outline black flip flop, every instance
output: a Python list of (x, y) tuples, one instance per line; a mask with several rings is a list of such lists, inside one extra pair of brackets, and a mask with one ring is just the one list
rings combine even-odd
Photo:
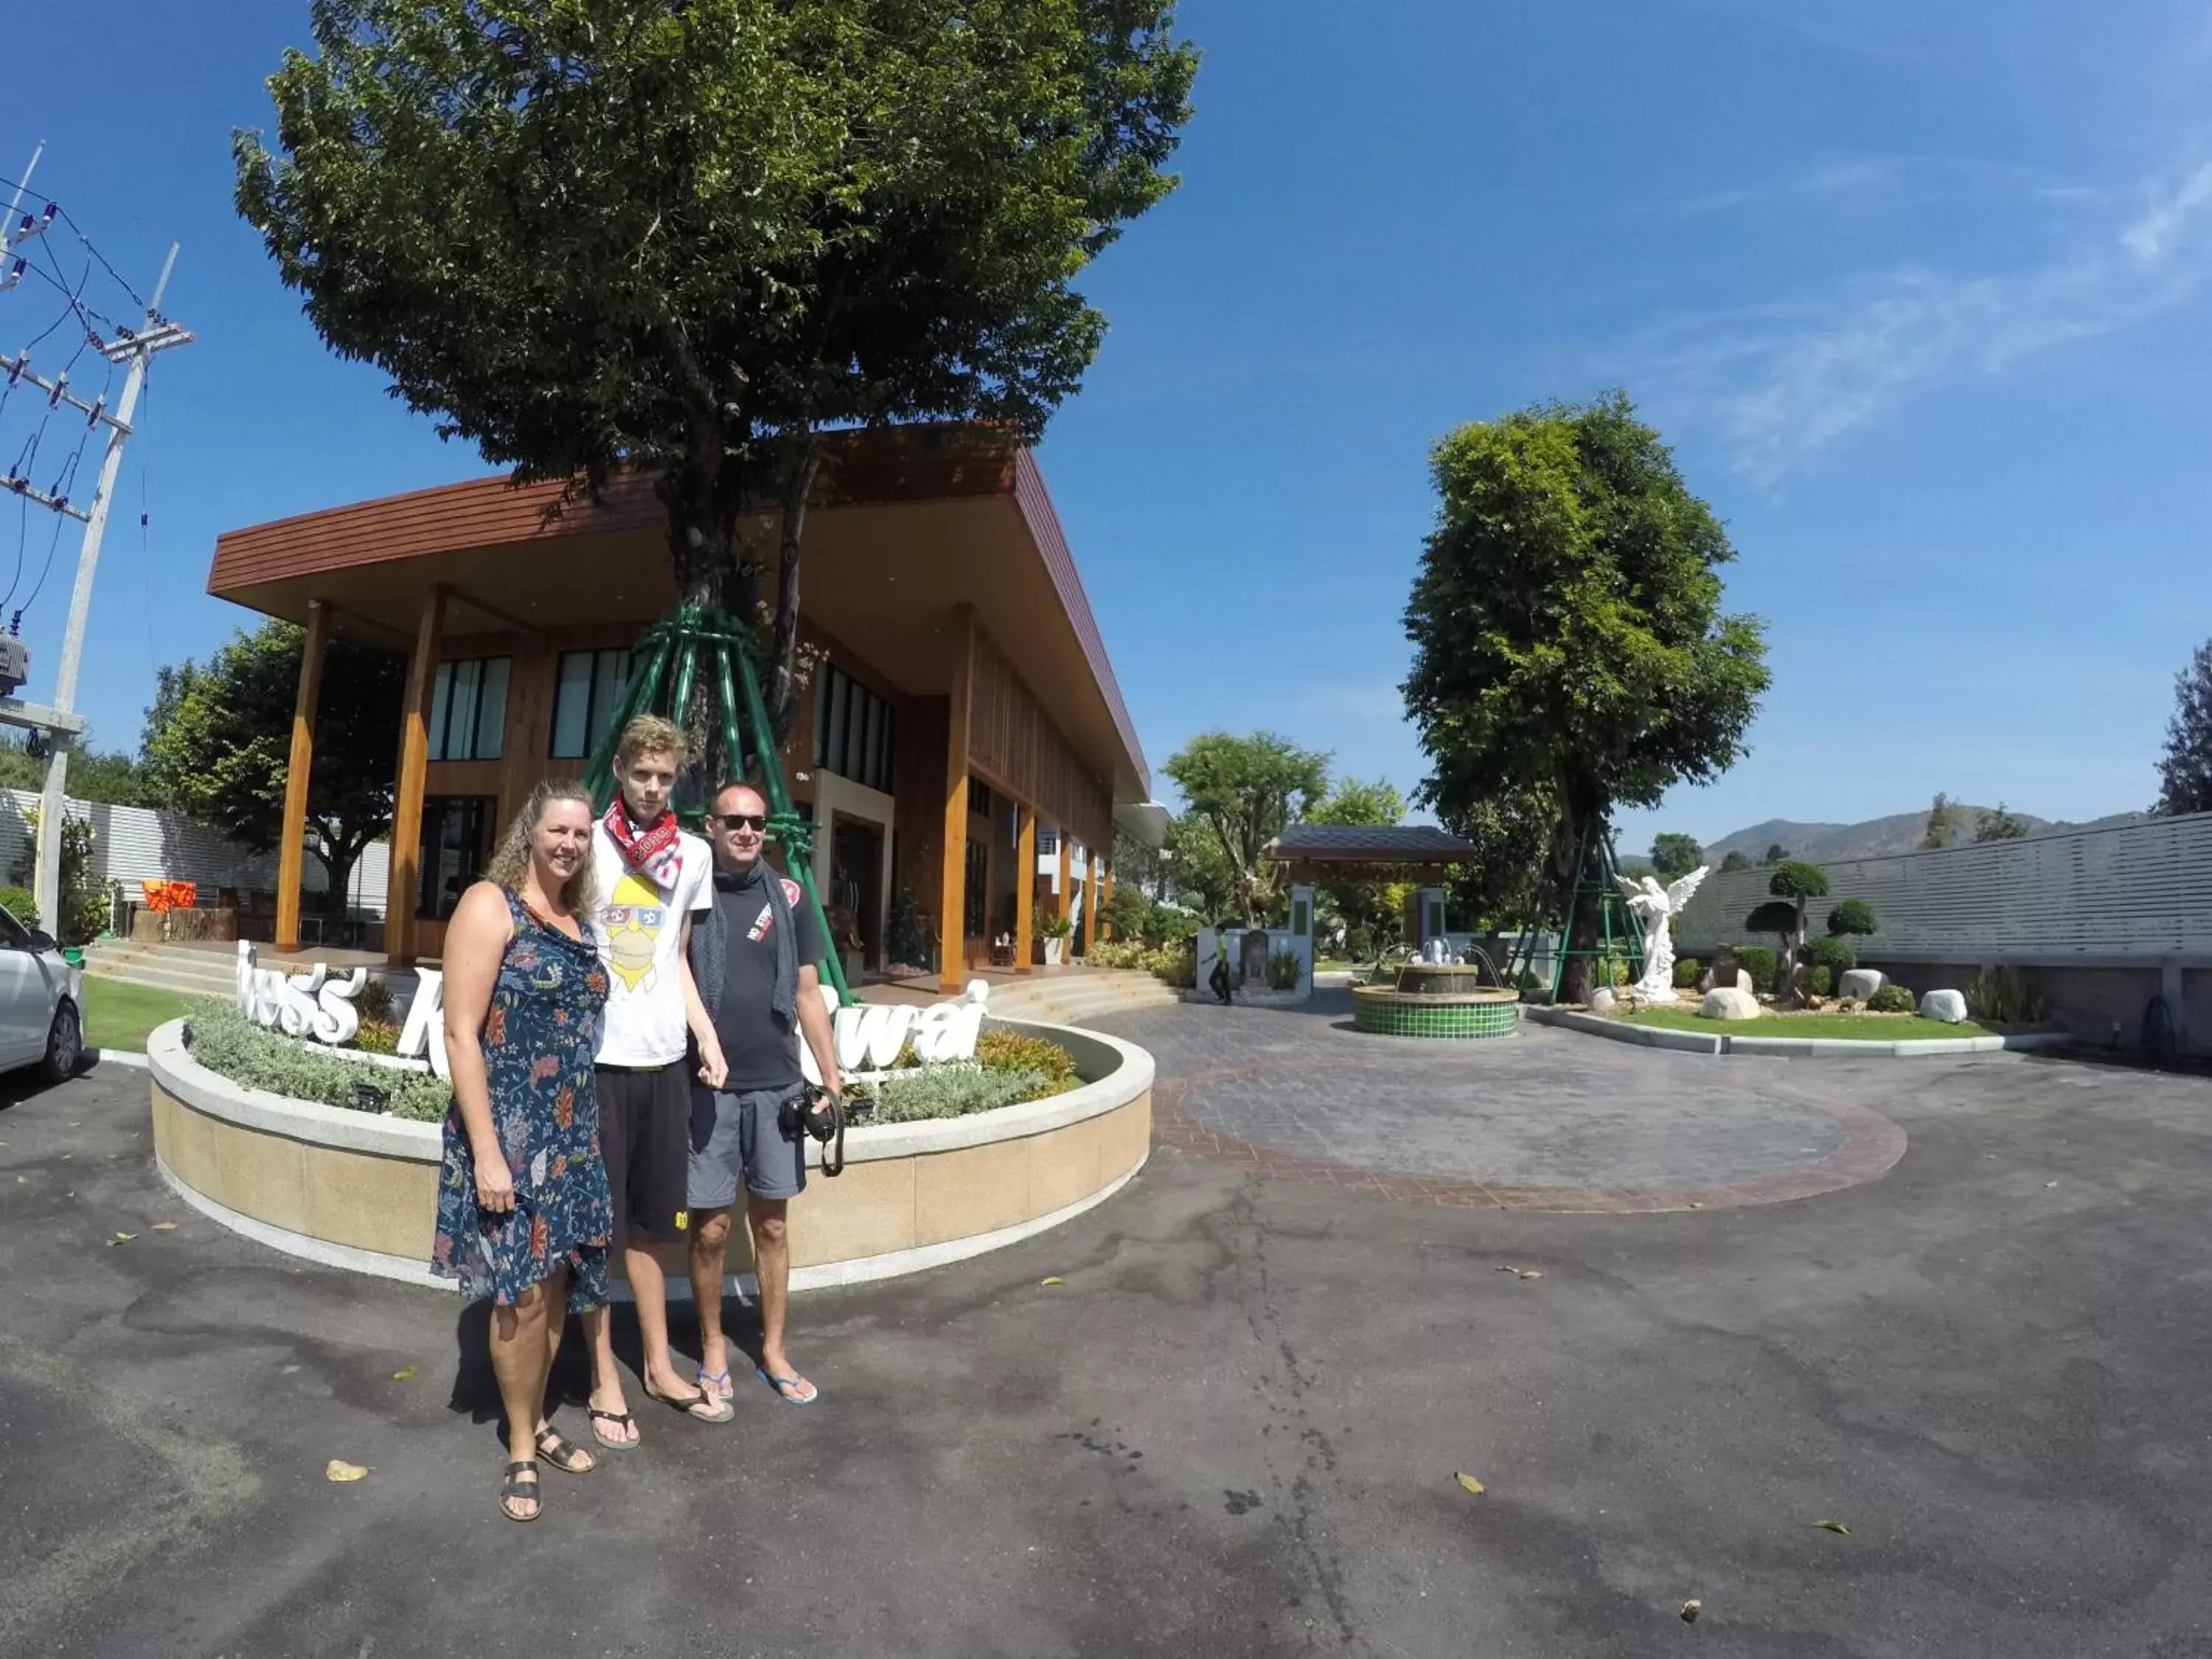
[[(713, 1400), (702, 1390), (684, 1397), (664, 1395), (648, 1391), (648, 1397), (659, 1401), (695, 1420), (711, 1425), (726, 1424), (733, 1419), (736, 1412), (732, 1402), (723, 1400)], [(696, 1408), (711, 1404), (720, 1409), (712, 1413), (702, 1413)]]
[[(517, 1477), (523, 1473), (536, 1474), (538, 1467), (534, 1460), (521, 1460), (509, 1462), (505, 1468), (506, 1480), (501, 1489), (501, 1513), (509, 1520), (520, 1523), (534, 1522), (543, 1514), (543, 1504), (539, 1482), (536, 1478), (526, 1484)], [(538, 1507), (528, 1515), (518, 1515), (507, 1507), (507, 1500), (526, 1498), (537, 1504)]]
[(592, 1433), (599, 1445), (611, 1450), (625, 1451), (635, 1449), (641, 1443), (641, 1439), (611, 1439), (598, 1428), (599, 1422), (603, 1421), (617, 1425), (626, 1429), (635, 1428), (634, 1416), (627, 1412), (611, 1412), (594, 1407), (587, 1407), (587, 1415), (592, 1421)]
[[(598, 1468), (597, 1461), (580, 1447), (568, 1441), (549, 1425), (538, 1432), (535, 1441), (535, 1447), (539, 1457), (561, 1472), (573, 1475), (588, 1474)], [(574, 1460), (580, 1457), (588, 1460), (580, 1467), (576, 1467)]]

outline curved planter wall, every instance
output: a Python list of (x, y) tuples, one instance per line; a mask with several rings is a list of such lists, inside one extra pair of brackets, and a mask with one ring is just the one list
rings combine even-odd
[[(830, 1180), (813, 1169), (805, 1194), (789, 1210), (794, 1289), (818, 1288), (916, 1272), (1012, 1243), (1071, 1218), (1113, 1194), (1149, 1157), (1153, 1062), (1145, 1050), (1100, 1033), (1025, 1021), (990, 1022), (1065, 1045), (1090, 1083), (1058, 1097), (955, 1119), (857, 1127), (848, 1131), (844, 1173)], [(192, 1060), (179, 1019), (158, 1028), (147, 1041), (156, 1164), (167, 1183), (210, 1218), (276, 1249), (328, 1264), (450, 1290), (428, 1269), (442, 1146), (441, 1126), (352, 1112), (240, 1087)], [(743, 1226), (732, 1230), (732, 1263), (744, 1257)], [(672, 1268), (680, 1261), (680, 1245), (666, 1252)], [(811, 1168), (821, 1149), (809, 1142)]]

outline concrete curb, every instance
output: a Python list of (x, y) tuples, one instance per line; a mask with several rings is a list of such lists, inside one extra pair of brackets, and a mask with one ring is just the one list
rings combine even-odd
[(1657, 1026), (1633, 1026), (1612, 1018), (1560, 1009), (1528, 1006), (1523, 1015), (1534, 1022), (1632, 1044), (1712, 1055), (1736, 1054), (1789, 1058), (1912, 1058), (2048, 1049), (2070, 1045), (2077, 1040), (2070, 1033), (2050, 1032), (1883, 1042), (1841, 1038), (1796, 1038), (1758, 1036), (1719, 1031), (1711, 1036)]
[(148, 1069), (150, 1064), (143, 1052), (112, 1048), (87, 1048), (82, 1052), (85, 1062), (94, 1065), (106, 1063), (139, 1069)]

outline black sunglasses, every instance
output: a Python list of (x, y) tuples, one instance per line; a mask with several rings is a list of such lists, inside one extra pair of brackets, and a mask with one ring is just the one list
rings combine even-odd
[(765, 833), (769, 821), (765, 815), (740, 814), (720, 815), (719, 821), (725, 829), (734, 830), (742, 827), (750, 829), (757, 833)]

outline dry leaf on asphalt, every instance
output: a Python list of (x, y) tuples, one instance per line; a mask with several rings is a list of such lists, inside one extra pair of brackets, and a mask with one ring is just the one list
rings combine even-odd
[(392, 1374), (393, 1380), (404, 1382), (412, 1378), (416, 1373), (416, 1367), (410, 1365), (400, 1369)]
[(333, 1458), (327, 1464), (325, 1473), (327, 1480), (336, 1483), (355, 1482), (363, 1479), (368, 1472), (368, 1468)]
[(1702, 1612), (1702, 1601), (1697, 1598), (1691, 1598), (1683, 1602), (1680, 1615), (1684, 1622), (1694, 1623)]
[(138, 1235), (126, 1231), (117, 1231), (110, 1242), (111, 1245), (134, 1240)]
[(1521, 1279), (1540, 1279), (1545, 1276), (1541, 1270), (1522, 1268), (1509, 1264), (1500, 1264), (1497, 1270), (1512, 1273)]
[(1813, 1523), (1815, 1527), (1844, 1535), (1849, 1535), (1850, 1528), (1846, 1524), (1839, 1521), (1830, 1519), (1820, 1519)]
[(1483, 1484), (1474, 1477), (1467, 1473), (1455, 1473), (1455, 1479), (1462, 1487), (1472, 1495), (1483, 1495), (1485, 1489)]
[(1059, 1276), (1048, 1276), (1040, 1280), (1041, 1285), (1045, 1286), (1062, 1285), (1065, 1282), (1064, 1279)]
[(2054, 1188), (2059, 1184), (2056, 1180), (2047, 1182), (2044, 1184), (2046, 1189)]
[(173, 1221), (165, 1221), (153, 1224), (152, 1231), (163, 1233), (175, 1231), (179, 1224)]

